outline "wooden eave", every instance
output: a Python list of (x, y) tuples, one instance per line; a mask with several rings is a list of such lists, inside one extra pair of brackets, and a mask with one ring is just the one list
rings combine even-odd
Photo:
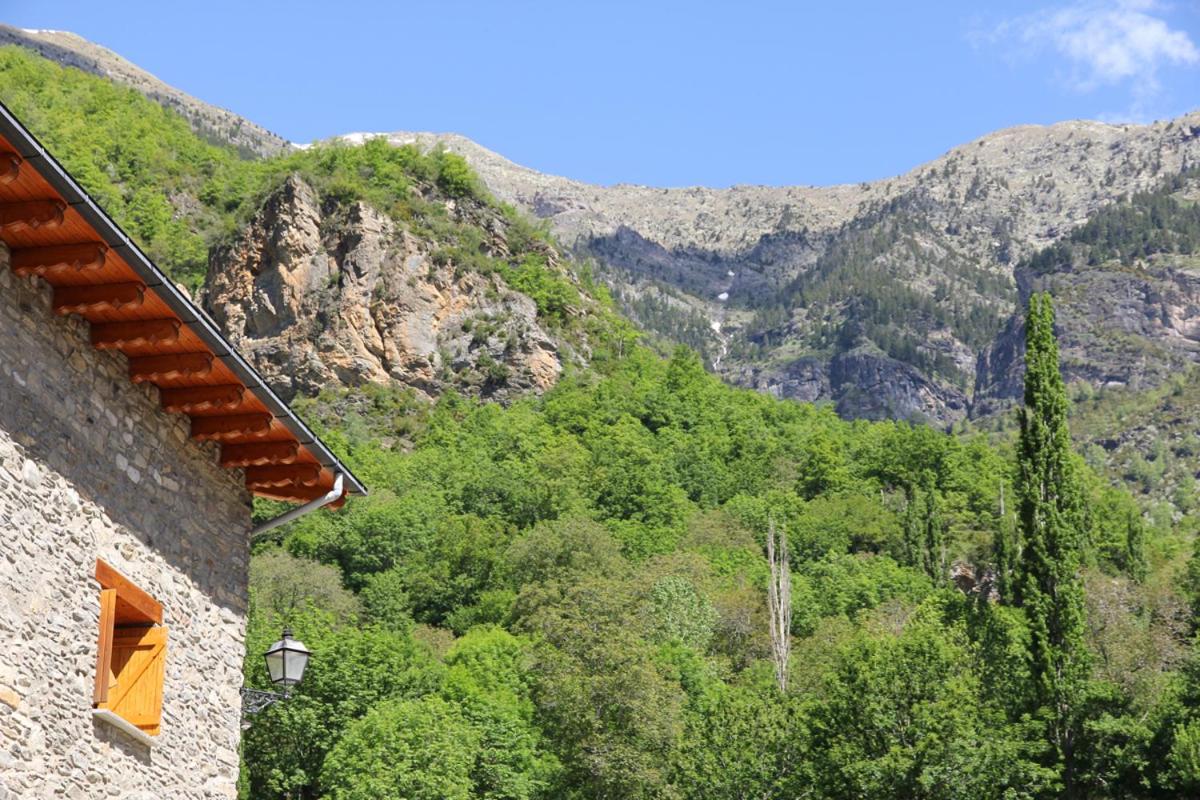
[(61, 314), (78, 314), (90, 324), (93, 347), (120, 351), (128, 358), (131, 381), (157, 385), (165, 411), (189, 415), (194, 439), (220, 442), (226, 468), (307, 465), (252, 475), (246, 487), (258, 496), (301, 502), (329, 493), (339, 472), (344, 476), (342, 503), (347, 494), (366, 495), (366, 489), (270, 389), (256, 371), (230, 346), (210, 319), (148, 259), (21, 124), (0, 103), (0, 239), (11, 249), (13, 273), (48, 282), (54, 289), (54, 309)]

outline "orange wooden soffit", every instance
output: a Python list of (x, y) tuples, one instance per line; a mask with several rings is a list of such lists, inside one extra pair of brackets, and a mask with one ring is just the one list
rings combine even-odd
[(62, 224), (67, 203), (60, 200), (33, 200), (27, 201), (0, 203), (0, 231), (7, 232), (25, 229), (51, 228)]
[[(264, 488), (255, 490), (255, 494), (263, 498), (289, 502), (308, 502), (321, 497), (328, 493), (329, 488), (313, 487), (297, 487), (295, 488)], [(330, 510), (337, 510), (344, 506), (347, 495), (343, 494), (340, 498), (323, 507)]]
[(223, 444), (221, 452), (221, 465), (228, 468), (258, 466), (273, 464), (292, 464), (299, 454), (299, 443), (292, 441), (279, 441), (242, 444)]
[(129, 372), (131, 380), (137, 383), (158, 381), (190, 376), (206, 376), (212, 369), (214, 356), (207, 352), (195, 352), (139, 357), (129, 359)]
[(60, 314), (81, 313), (141, 306), (144, 300), (146, 286), (139, 282), (55, 287), (54, 292), (54, 307), (56, 312)]
[(156, 319), (106, 323), (92, 323), (90, 330), (91, 343), (98, 349), (119, 349), (124, 347), (174, 343), (178, 341), (182, 324), (178, 319)]
[(321, 469), (319, 465), (307, 463), (298, 464), (257, 466), (247, 467), (245, 473), (245, 481), (248, 488), (254, 489), (283, 488), (316, 485), (320, 479)]
[(225, 441), (235, 439), (265, 435), (270, 429), (272, 415), (265, 413), (255, 413), (224, 416), (198, 417), (192, 418), (191, 433), (192, 437), (199, 440)]
[(105, 264), (108, 247), (101, 243), (84, 243), (57, 246), (15, 249), (11, 255), (11, 267), (15, 273), (21, 276), (37, 275), (42, 276), (71, 272), (99, 271)]
[(7, 184), (11, 183), (18, 178), (23, 160), (17, 153), (9, 151), (0, 152), (0, 184)]
[(160, 393), (162, 406), (166, 411), (180, 413), (191, 413), (235, 408), (242, 403), (246, 389), (240, 384), (224, 384), (220, 385), (162, 389)]

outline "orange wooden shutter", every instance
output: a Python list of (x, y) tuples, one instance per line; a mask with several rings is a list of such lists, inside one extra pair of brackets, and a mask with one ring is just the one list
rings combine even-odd
[(167, 637), (167, 628), (163, 626), (153, 627), (119, 628), (114, 632), (107, 698), (100, 707), (107, 708), (151, 735), (158, 735), (161, 718), (162, 695)]
[(93, 704), (98, 706), (106, 701), (111, 671), (110, 668), (113, 636), (115, 623), (116, 589), (103, 589), (100, 594), (100, 613), (98, 645)]

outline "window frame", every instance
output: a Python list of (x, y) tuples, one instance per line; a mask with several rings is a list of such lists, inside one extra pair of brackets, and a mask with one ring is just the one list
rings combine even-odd
[[(160, 731), (168, 629), (162, 624), (163, 609), (161, 604), (102, 559), (96, 558), (95, 578), (101, 587), (97, 656), (92, 706), (94, 715), (111, 723), (150, 744)], [(115, 708), (129, 697), (134, 687), (140, 687), (135, 699), (143, 706), (141, 715), (125, 714)], [(114, 648), (122, 666), (113, 674)], [(128, 682), (120, 683), (123, 673)]]

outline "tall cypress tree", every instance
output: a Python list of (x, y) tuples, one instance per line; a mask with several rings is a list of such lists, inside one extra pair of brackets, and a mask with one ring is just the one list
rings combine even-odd
[(1049, 739), (1063, 770), (1064, 797), (1077, 797), (1074, 749), (1074, 712), (1087, 669), (1082, 585), (1078, 575), (1084, 538), (1081, 490), (1071, 454), (1067, 416), (1067, 397), (1059, 366), (1057, 346), (1053, 331), (1054, 313), (1049, 294), (1034, 294), (1030, 299), (1026, 322), (1025, 384), (1018, 457), (1017, 493), (1022, 544), (1014, 588), (1015, 600), (1025, 611), (1030, 624), (1033, 694), (1047, 720)]

